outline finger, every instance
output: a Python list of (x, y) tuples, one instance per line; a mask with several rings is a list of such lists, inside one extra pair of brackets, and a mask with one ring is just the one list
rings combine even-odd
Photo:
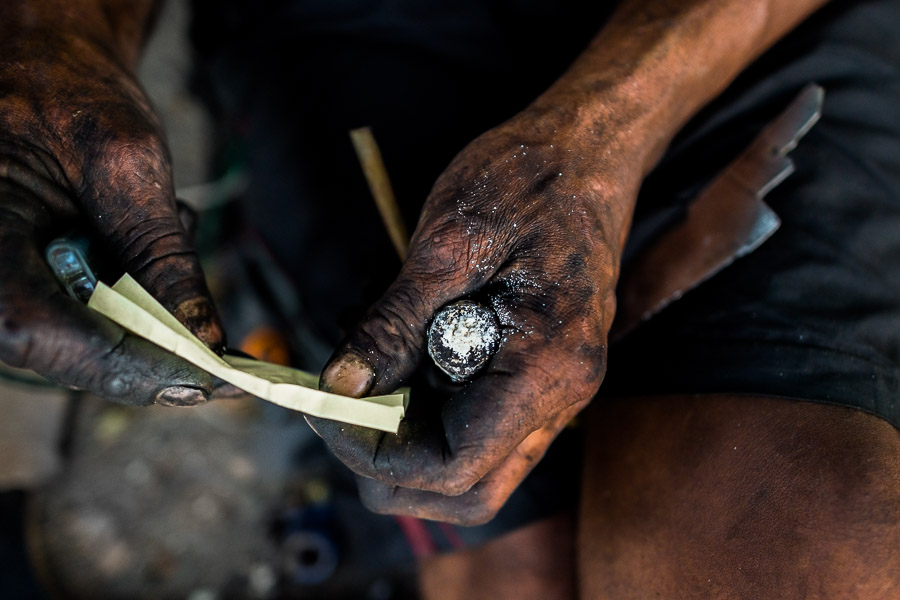
[[(568, 407), (590, 399), (599, 387), (605, 361), (605, 346), (580, 342), (571, 346), (548, 342), (550, 329), (540, 314), (525, 305), (510, 308), (518, 322), (534, 324), (534, 330), (508, 330), (500, 350), (488, 366), (485, 373), (453, 396), (444, 404), (438, 422), (405, 420), (396, 436), (318, 419), (307, 419), (340, 459), (358, 474), (395, 486), (453, 496), (465, 493), (489, 472), (499, 466), (527, 436), (544, 425)], [(580, 323), (573, 323), (572, 331), (578, 331)]]
[[(200, 339), (214, 350), (221, 351), (224, 346), (224, 332), (210, 295), (196, 254), (183, 227), (176, 204), (167, 151), (158, 134), (150, 125), (143, 127), (136, 125), (129, 130), (119, 127), (117, 135), (99, 141), (91, 140), (95, 145), (83, 166), (84, 178), (80, 200), (93, 224), (123, 267)], [(124, 114), (132, 110), (137, 114), (108, 117), (114, 123), (142, 123), (141, 116), (135, 109), (120, 106), (116, 109)]]
[(26, 215), (10, 207), (14, 204), (5, 196), (0, 220), (0, 281), (0, 360), (14, 367), (30, 369), (61, 385), (86, 390), (122, 403), (143, 405), (155, 402), (171, 405), (192, 405), (206, 401), (212, 388), (208, 374), (150, 343), (126, 334), (122, 329), (61, 292), (32, 239), (31, 225)]
[(450, 222), (444, 226), (417, 230), (411, 245), (410, 255), (397, 279), (383, 296), (371, 309), (358, 327), (334, 354), (322, 374), (322, 386), (325, 390), (356, 397), (390, 392), (412, 373), (424, 354), (427, 327), (436, 311), (442, 306), (475, 290), (491, 276), (505, 258), (497, 249), (507, 245), (483, 242), (484, 235), (466, 234), (466, 228), (457, 222)]
[(496, 468), (464, 494), (457, 496), (447, 496), (431, 492), (396, 487), (371, 479), (359, 477), (358, 484), (362, 501), (371, 511), (382, 514), (404, 515), (468, 526), (479, 525), (491, 520), (527, 475), (542, 458), (557, 435), (587, 403), (580, 403), (560, 413), (552, 422), (531, 434)]

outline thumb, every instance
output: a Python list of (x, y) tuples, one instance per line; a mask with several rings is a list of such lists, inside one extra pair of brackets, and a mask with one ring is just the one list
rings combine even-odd
[(322, 373), (321, 386), (323, 390), (354, 397), (392, 392), (415, 370), (425, 351), (427, 328), (434, 314), (445, 304), (469, 293), (478, 285), (478, 280), (467, 276), (465, 255), (451, 256), (435, 247), (434, 239), (428, 245), (416, 244), (414, 239), (413, 249), (399, 276), (382, 297), (368, 312), (362, 321), (334, 354)]

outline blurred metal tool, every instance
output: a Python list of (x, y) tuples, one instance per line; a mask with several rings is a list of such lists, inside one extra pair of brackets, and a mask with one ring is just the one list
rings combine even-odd
[(283, 571), (292, 583), (302, 586), (309, 586), (321, 584), (332, 576), (337, 568), (340, 557), (339, 545), (337, 541), (337, 511), (331, 500), (318, 503), (313, 503), (302, 508), (294, 508), (287, 510), (279, 517), (278, 529), (280, 530)]
[[(94, 291), (100, 275), (109, 275), (104, 268), (110, 266), (96, 250), (97, 244), (80, 228), (55, 239), (45, 248), (44, 256), (52, 272), (68, 295), (86, 304)], [(181, 199), (176, 199), (179, 220), (192, 241), (198, 219), (196, 211)]]
[(819, 119), (825, 92), (819, 85), (809, 84), (780, 115), (763, 130), (746, 150), (720, 173), (689, 206), (685, 220), (665, 232), (634, 260), (621, 278), (617, 288), (618, 310), (609, 338), (611, 343), (617, 341), (687, 292), (712, 277), (737, 259), (755, 250), (779, 228), (780, 219), (763, 200), (764, 196), (794, 172), (794, 164), (787, 155)]
[(61, 285), (69, 295), (78, 300), (85, 303), (89, 300), (96, 286), (97, 278), (90, 265), (90, 239), (85, 236), (77, 235), (57, 238), (48, 245), (45, 251), (45, 257), (50, 268)]

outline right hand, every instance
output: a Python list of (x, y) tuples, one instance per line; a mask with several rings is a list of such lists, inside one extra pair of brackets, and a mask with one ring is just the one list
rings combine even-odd
[(606, 369), (607, 334), (616, 308), (614, 292), (625, 231), (642, 174), (616, 127), (592, 130), (580, 118), (578, 98), (562, 97), (549, 108), (530, 108), (477, 138), (457, 155), (432, 188), (410, 243), (410, 253), (397, 278), (323, 370), (322, 389), (356, 397), (390, 392), (411, 376), (424, 358), (428, 326), (441, 306), (473, 294), (489, 298), (502, 326), (502, 344), (483, 370), (442, 403), (438, 397), (424, 398), (435, 409), (405, 419), (396, 435), (308, 416), (307, 420), (338, 458), (358, 474), (362, 502), (375, 511), (467, 525), (481, 524), (493, 518), (564, 427), (596, 394)]
[(195, 253), (179, 221), (168, 154), (158, 120), (132, 72), (105, 48), (86, 38), (43, 30), (0, 40), (0, 361), (14, 367), (30, 369), (61, 385), (91, 392), (127, 404), (193, 405), (208, 399), (213, 384), (208, 374), (146, 341), (130, 334), (63, 293), (43, 259), (43, 246), (73, 224), (84, 228), (99, 242), (102, 249), (213, 350), (221, 351), (225, 338)]

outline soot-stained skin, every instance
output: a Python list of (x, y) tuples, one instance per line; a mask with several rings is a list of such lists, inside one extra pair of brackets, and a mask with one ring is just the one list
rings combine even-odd
[(178, 218), (168, 156), (159, 123), (132, 72), (128, 56), (115, 39), (107, 42), (97, 34), (103, 27), (49, 27), (41, 20), (43, 3), (10, 2), (0, 13), (6, 23), (0, 43), (0, 257), (0, 360), (15, 367), (30, 368), (56, 382), (130, 404), (192, 405), (205, 400), (213, 388), (208, 374), (131, 335), (63, 294), (44, 262), (41, 249), (53, 237), (72, 227), (82, 227), (95, 237), (112, 262), (133, 276), (214, 350), (223, 348), (223, 334), (198, 262)]
[[(362, 497), (374, 510), (463, 523), (480, 523), (490, 518), (543, 453), (560, 428), (592, 398), (604, 375), (607, 332), (612, 318), (620, 252), (626, 236), (639, 184), (686, 121), (720, 92), (763, 51), (821, 5), (825, 0), (623, 0), (585, 51), (555, 83), (522, 113), (474, 141), (453, 160), (427, 199), (401, 274), (323, 371), (323, 386), (350, 395), (387, 392), (412, 374), (422, 356), (427, 324), (439, 306), (477, 292), (487, 294), (506, 329), (503, 344), (484, 372), (441, 405), (439, 420), (408, 418), (396, 436), (314, 419), (309, 421), (341, 459), (361, 476)], [(420, 394), (413, 402), (430, 402)]]
[[(638, 175), (605, 152), (612, 143), (593, 143), (578, 114), (563, 109), (529, 110), (475, 140), (457, 156), (434, 186), (412, 239), (410, 256), (397, 279), (323, 372), (324, 388), (356, 396), (390, 391), (412, 374), (423, 357), (426, 329), (436, 311), (449, 302), (475, 294), (489, 299), (503, 327), (501, 346), (484, 370), (441, 405), (436, 419), (408, 417), (396, 436), (313, 418), (311, 424), (346, 464), (360, 475), (361, 497), (372, 510), (468, 524), (483, 523), (492, 517), (570, 419), (594, 397), (605, 371), (606, 336), (614, 311), (614, 289), (627, 211), (607, 204), (627, 204), (636, 192)], [(440, 401), (415, 389), (415, 404)]]

